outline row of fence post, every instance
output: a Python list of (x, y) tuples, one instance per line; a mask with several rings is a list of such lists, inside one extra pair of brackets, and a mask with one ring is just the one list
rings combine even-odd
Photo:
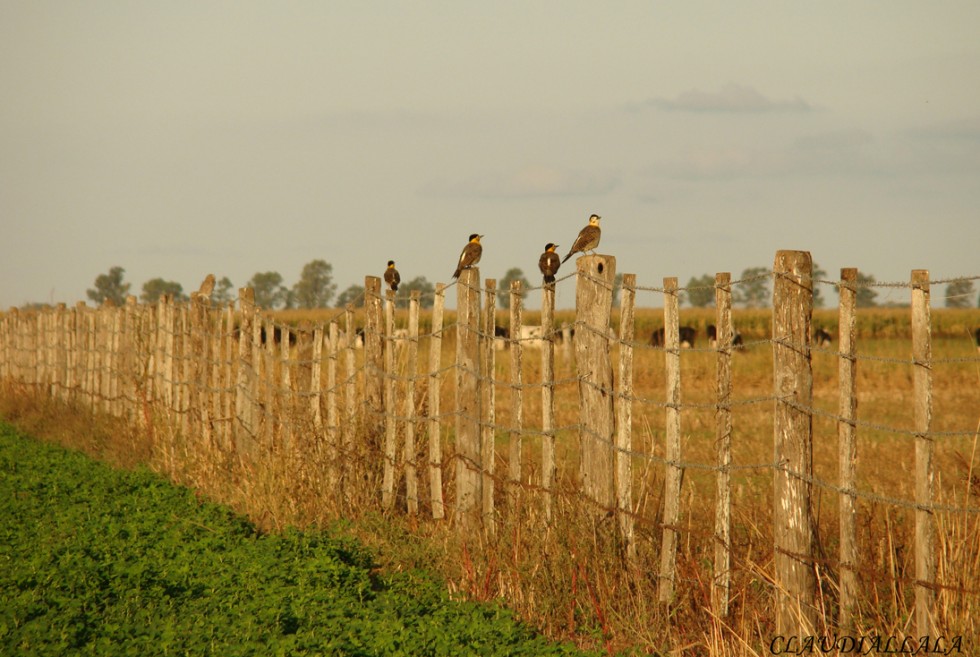
[[(419, 294), (409, 298), (406, 386), (399, 406), (393, 294), (382, 300), (378, 277), (366, 278), (363, 397), (358, 397), (353, 346), (355, 328), (352, 307), (345, 309), (343, 332), (338, 321), (299, 332), (311, 351), (310, 370), (299, 383), (290, 364), (289, 327), (278, 341), (270, 338), (277, 328), (262, 318), (247, 287), (240, 291), (238, 328), (231, 306), (212, 312), (206, 298), (196, 296), (184, 307), (165, 299), (153, 307), (134, 303), (98, 313), (83, 306), (32, 315), (12, 311), (3, 318), (0, 378), (28, 383), (62, 400), (76, 399), (154, 431), (150, 408), (164, 409), (171, 430), (255, 458), (259, 444), (289, 444), (298, 438), (294, 425), (279, 418), (296, 412), (311, 422), (314, 449), (331, 464), (330, 484), (345, 488), (341, 451), (353, 452), (356, 435), (377, 442), (382, 456), (380, 502), (385, 511), (393, 508), (403, 481), (407, 512), (420, 513), (416, 426), (426, 426), (428, 485), (432, 518), (445, 518), (440, 393), (445, 373), (441, 361), (445, 285), (435, 288), (425, 385), (426, 417), (418, 416)], [(811, 490), (813, 485), (813, 378), (811, 366), (812, 262), (807, 252), (779, 251), (774, 262), (772, 345), (774, 414), (773, 528), (777, 629), (782, 632), (814, 632), (818, 627)], [(600, 514), (614, 513), (629, 559), (635, 558), (632, 424), (635, 275), (623, 276), (616, 377), (611, 356), (611, 318), (616, 259), (606, 254), (578, 258), (574, 350), (580, 412), (578, 428), (581, 490)], [(493, 530), (500, 510), (495, 508), (495, 370), (494, 333), (496, 281), (480, 282), (478, 268), (462, 271), (457, 286), (454, 429), (455, 489), (452, 512), (460, 526)], [(915, 270), (911, 279), (915, 434), (915, 603), (917, 632), (926, 636), (934, 630), (935, 576), (931, 415), (931, 346), (928, 271)], [(849, 627), (857, 614), (859, 557), (856, 536), (856, 269), (841, 270), (839, 371), (840, 627)], [(711, 603), (716, 615), (728, 615), (731, 563), (732, 341), (732, 280), (725, 272), (715, 278), (717, 342), (716, 489)], [(664, 278), (665, 361), (664, 498), (658, 579), (660, 601), (669, 605), (676, 597), (675, 569), (684, 468), (681, 450), (681, 369), (677, 278)], [(540, 502), (546, 520), (554, 515), (555, 458), (554, 323), (555, 287), (551, 283), (542, 293)], [(523, 436), (527, 431), (523, 409), (522, 289), (518, 282), (510, 288), (511, 422), (506, 494), (512, 510), (521, 508)], [(309, 388), (309, 399), (298, 401), (285, 392), (299, 385)]]

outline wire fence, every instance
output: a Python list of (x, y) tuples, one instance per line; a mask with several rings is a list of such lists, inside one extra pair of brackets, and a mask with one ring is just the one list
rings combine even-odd
[[(715, 614), (729, 613), (731, 577), (741, 569), (759, 571), (748, 552), (746, 530), (732, 521), (732, 509), (770, 509), (773, 564), (765, 570), (786, 623), (816, 623), (804, 610), (816, 608), (813, 573), (833, 572), (842, 626), (858, 592), (848, 578), (910, 590), (921, 632), (935, 627), (938, 595), (980, 596), (943, 550), (942, 529), (952, 522), (973, 523), (980, 513), (980, 473), (973, 472), (980, 417), (980, 362), (975, 345), (961, 339), (935, 345), (930, 330), (929, 287), (954, 280), (930, 281), (920, 273), (907, 283), (814, 280), (804, 267), (739, 281), (720, 274), (713, 289), (717, 308), (709, 329), (702, 314), (696, 327), (682, 326), (678, 297), (689, 290), (670, 278), (661, 286), (639, 286), (631, 274), (615, 289), (615, 258), (586, 255), (575, 271), (542, 288), (541, 324), (523, 325), (525, 287), (511, 287), (507, 311), (496, 312), (497, 283), (468, 269), (453, 286), (439, 285), (427, 299), (415, 291), (402, 312), (376, 277), (367, 277), (363, 296), (332, 316), (291, 326), (256, 307), (246, 287), (234, 304), (215, 306), (196, 294), (189, 303), (136, 304), (7, 312), (0, 320), (0, 380), (7, 389), (26, 390), (123, 418), (162, 445), (172, 459), (220, 459), (254, 465), (275, 454), (294, 464), (319, 463), (315, 488), (339, 513), (367, 507), (455, 523), (462, 530), (492, 532), (515, 523), (538, 529), (582, 509), (610, 527), (628, 562), (652, 560), (660, 598), (667, 603), (684, 587), (708, 580)], [(910, 357), (860, 352), (853, 328), (854, 291), (866, 285), (909, 291)], [(915, 535), (916, 570), (885, 567), (886, 558), (856, 553), (854, 522), (880, 523), (880, 509), (907, 513)], [(762, 280), (774, 287), (771, 333), (745, 342), (731, 313), (733, 290)], [(842, 291), (835, 347), (813, 342), (813, 289), (821, 285)], [(680, 541), (702, 544), (709, 566), (694, 576), (676, 569)], [(555, 322), (555, 290), (575, 285), (575, 320)], [(663, 322), (645, 317), (637, 331), (636, 308), (663, 307)], [(826, 534), (838, 530), (842, 552), (830, 556)], [(800, 298), (781, 299), (775, 290), (786, 280)], [(890, 374), (861, 379), (865, 368), (890, 368)], [(446, 294), (457, 292), (456, 313), (444, 311)], [(783, 356), (797, 360), (790, 370), (779, 370)], [(664, 326), (660, 341), (651, 340), (652, 326)], [(787, 540), (783, 525), (804, 533)], [(681, 340), (684, 327), (702, 339)], [(623, 296), (614, 312), (613, 291)]]

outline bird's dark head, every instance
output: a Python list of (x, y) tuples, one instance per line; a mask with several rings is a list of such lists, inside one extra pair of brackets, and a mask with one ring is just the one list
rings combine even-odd
[(387, 263), (387, 265), (389, 268), (394, 267), (395, 263), (393, 260), (389, 260)]
[(545, 247), (545, 251), (548, 252), (554, 252), (558, 245), (556, 244), (551, 243), (547, 243)]
[(596, 214), (592, 214), (590, 217), (589, 222), (591, 224), (598, 224), (601, 218), (600, 216)]
[(469, 241), (479, 243), (480, 239), (484, 236), (483, 235), (475, 234), (471, 234), (469, 238)]

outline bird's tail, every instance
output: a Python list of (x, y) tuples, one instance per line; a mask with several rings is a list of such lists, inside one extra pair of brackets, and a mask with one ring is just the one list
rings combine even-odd
[(570, 251), (563, 259), (561, 262), (563, 264), (569, 259), (570, 259), (574, 252), (572, 251)]
[(453, 274), (452, 277), (453, 279), (457, 279), (460, 275), (461, 271), (461, 268), (457, 268)]

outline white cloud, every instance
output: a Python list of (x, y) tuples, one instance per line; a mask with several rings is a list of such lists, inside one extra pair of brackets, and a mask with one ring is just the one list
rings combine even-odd
[(674, 98), (653, 98), (639, 105), (667, 111), (721, 113), (809, 112), (814, 109), (811, 104), (798, 96), (790, 100), (775, 100), (768, 98), (753, 87), (734, 84), (730, 84), (715, 92), (706, 92), (699, 89), (694, 89), (683, 92)]

